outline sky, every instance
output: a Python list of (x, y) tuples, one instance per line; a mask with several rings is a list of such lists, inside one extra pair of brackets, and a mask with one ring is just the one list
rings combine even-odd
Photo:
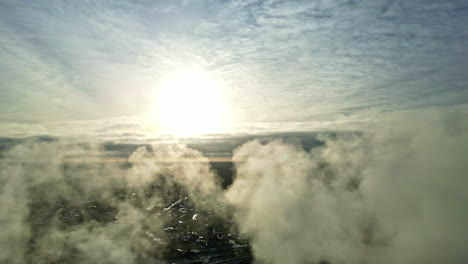
[[(140, 135), (149, 132), (162, 132), (158, 122), (166, 117), (154, 113), (163, 98), (158, 98), (158, 91), (164, 88), (164, 80), (180, 69), (198, 68), (222, 85), (224, 111), (221, 118), (228, 129), (221, 132), (245, 131), (308, 130), (352, 127), (353, 122), (361, 122), (366, 117), (381, 113), (420, 108), (457, 105), (468, 103), (468, 27), (468, 3), (462, 0), (436, 1), (424, 0), (402, 1), (397, 0), (307, 1), (200, 0), (168, 1), (5, 1), (0, 2), (0, 129), (2, 136), (21, 136), (34, 134), (107, 133)], [(219, 105), (206, 100), (204, 107), (220, 113)], [(200, 88), (196, 85), (180, 92), (180, 99)]]

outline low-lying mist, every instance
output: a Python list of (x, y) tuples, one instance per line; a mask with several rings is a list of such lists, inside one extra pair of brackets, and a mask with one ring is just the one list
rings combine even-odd
[(0, 163), (0, 263), (164, 263), (169, 251), (175, 246), (169, 239), (166, 227), (175, 220), (167, 211), (173, 203), (181, 198), (188, 199), (201, 212), (193, 215), (191, 228), (202, 234), (210, 223), (221, 220), (231, 224), (227, 228), (249, 241), (256, 263), (386, 263), (463, 263), (468, 261), (466, 246), (468, 239), (468, 107), (464, 106), (408, 111), (385, 115), (361, 128), (359, 133), (320, 134), (318, 138), (324, 144), (311, 149), (304, 148), (299, 142), (277, 139), (266, 141), (252, 140), (233, 150), (232, 160), (235, 169), (232, 184), (226, 188), (201, 152), (180, 144), (157, 144), (139, 147), (123, 162), (93, 162), (93, 157), (107, 155), (103, 145), (98, 143), (63, 140), (29, 140), (11, 147), (3, 153)]

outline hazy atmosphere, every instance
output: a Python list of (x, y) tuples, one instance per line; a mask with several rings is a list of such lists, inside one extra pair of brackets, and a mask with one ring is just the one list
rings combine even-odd
[(468, 263), (468, 158), (468, 5), (467, 1), (285, 0), (75, 1), (33, 1), (3, 0), (0, 5), (0, 263), (124, 263), (393, 264)]

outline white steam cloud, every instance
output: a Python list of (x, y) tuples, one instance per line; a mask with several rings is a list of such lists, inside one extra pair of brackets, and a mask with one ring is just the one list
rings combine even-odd
[(14, 147), (2, 158), (0, 180), (1, 209), (0, 221), (2, 228), (0, 235), (0, 263), (130, 263), (161, 259), (167, 242), (163, 228), (163, 224), (170, 221), (170, 215), (160, 213), (178, 190), (175, 185), (182, 186), (186, 192), (192, 193), (194, 199), (215, 190), (217, 183), (206, 159), (197, 151), (179, 145), (153, 146), (150, 153), (145, 147), (137, 149), (129, 159), (129, 165), (109, 162), (79, 162), (80, 158), (92, 153), (104, 153), (97, 145), (56, 142), (43, 142), (31, 141)]
[(163, 228), (172, 218), (162, 210), (181, 192), (226, 218), (232, 213), (240, 232), (250, 240), (255, 260), (261, 263), (363, 263), (392, 264), (463, 263), (468, 261), (466, 246), (468, 242), (468, 162), (468, 105), (444, 109), (429, 109), (388, 114), (357, 133), (324, 134), (319, 137), (325, 144), (307, 151), (300, 145), (280, 140), (265, 142), (256, 140), (246, 143), (233, 152), (233, 160), (236, 169), (234, 183), (225, 192), (220, 186), (218, 178), (201, 152), (179, 145), (159, 145), (138, 148), (128, 159), (128, 164), (105, 162), (73, 162), (80, 157), (106, 153), (97, 145), (56, 141), (46, 142), (31, 141), (16, 146), (3, 154), (0, 165), (0, 263), (144, 263), (160, 259), (170, 245)]
[(468, 182), (468, 107), (462, 106), (451, 109), (401, 112), (387, 116), (370, 126), (360, 134), (324, 138), (325, 146), (306, 152), (302, 148), (279, 141), (262, 144), (258, 141), (249, 142), (237, 150), (233, 158), (237, 168), (237, 178), (226, 194), (227, 200), (238, 209), (236, 214), (241, 231), (251, 238), (254, 253), (257, 259), (269, 263), (378, 263), (462, 263), (468, 261), (468, 255), (465, 246), (468, 241), (468, 192), (466, 188)]

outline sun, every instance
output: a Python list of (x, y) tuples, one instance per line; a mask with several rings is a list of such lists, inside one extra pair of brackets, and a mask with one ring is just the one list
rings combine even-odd
[(196, 135), (201, 134), (216, 133), (221, 130), (226, 109), (226, 104), (222, 85), (216, 81), (206, 72), (200, 69), (194, 68), (184, 68), (173, 72), (166, 77), (159, 87), (155, 101), (156, 107), (156, 115), (159, 122), (159, 126), (165, 131), (171, 134), (180, 135)]

